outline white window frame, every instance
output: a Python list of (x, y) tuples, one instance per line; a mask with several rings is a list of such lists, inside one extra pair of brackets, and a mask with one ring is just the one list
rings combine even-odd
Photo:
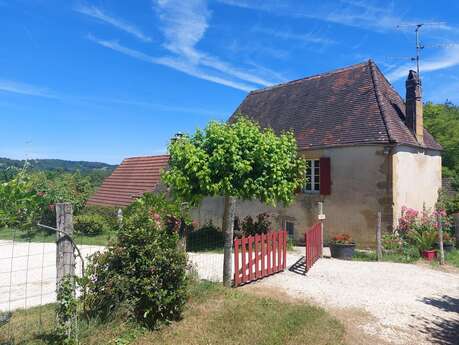
[[(318, 159), (307, 159), (306, 161), (310, 168), (311, 173), (309, 177), (306, 170), (306, 176), (309, 180), (304, 185), (303, 191), (306, 193), (320, 193), (320, 160)], [(317, 190), (316, 187), (316, 183), (315, 168), (317, 167), (319, 171), (319, 184)], [(308, 183), (310, 186), (309, 190), (307, 187)]]

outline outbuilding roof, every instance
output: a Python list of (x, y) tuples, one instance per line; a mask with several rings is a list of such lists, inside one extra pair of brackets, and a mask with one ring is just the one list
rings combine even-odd
[(442, 148), (425, 129), (424, 132), (424, 142), (420, 144), (405, 123), (405, 102), (391, 85), (373, 61), (369, 61), (321, 74), (250, 92), (233, 115), (230, 121), (239, 113), (256, 121), (263, 127), (270, 127), (277, 133), (290, 130), (294, 132), (300, 149), (357, 144), (403, 144), (437, 150)]
[(160, 175), (163, 170), (167, 168), (169, 158), (168, 154), (156, 156), (134, 157), (124, 159), (122, 163), (118, 166), (110, 176), (105, 179), (103, 183), (92, 197), (87, 202), (88, 205), (98, 205), (123, 207), (129, 205), (138, 197), (142, 195), (146, 192), (153, 192), (160, 181)]

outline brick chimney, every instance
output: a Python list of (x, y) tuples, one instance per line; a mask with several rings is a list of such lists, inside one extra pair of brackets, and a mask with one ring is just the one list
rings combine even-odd
[(408, 77), (406, 81), (406, 124), (416, 137), (417, 141), (423, 145), (423, 107), (421, 89), (420, 81), (416, 72), (410, 69)]

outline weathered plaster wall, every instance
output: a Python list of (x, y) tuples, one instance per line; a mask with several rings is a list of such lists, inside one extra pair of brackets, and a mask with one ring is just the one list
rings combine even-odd
[[(384, 147), (375, 145), (354, 146), (304, 151), (304, 157), (310, 159), (324, 157), (331, 157), (331, 176), (332, 182), (331, 195), (323, 196), (316, 194), (298, 194), (294, 203), (287, 208), (280, 207), (275, 208), (264, 205), (256, 201), (238, 201), (237, 214), (241, 219), (248, 215), (254, 216), (262, 212), (271, 212), (275, 227), (280, 227), (285, 220), (293, 222), (295, 226), (295, 237), (296, 241), (302, 241), (305, 230), (317, 221), (317, 202), (324, 201), (324, 211), (327, 217), (325, 225), (325, 235), (326, 239), (335, 234), (345, 232), (350, 233), (362, 248), (374, 244), (377, 212), (381, 210), (383, 214), (383, 228), (390, 228), (392, 224), (392, 187), (391, 176), (392, 172), (391, 161), (384, 152)], [(223, 210), (223, 200), (219, 198), (206, 198), (200, 208), (194, 211), (194, 218), (202, 224), (212, 221), (212, 223), (220, 227)]]
[(401, 212), (402, 205), (420, 210), (424, 207), (428, 209), (433, 209), (438, 197), (438, 191), (441, 187), (441, 157), (439, 151), (430, 151), (404, 146), (399, 146), (394, 149), (393, 158), (393, 184), (394, 196), (393, 205), (394, 225), (396, 225)]

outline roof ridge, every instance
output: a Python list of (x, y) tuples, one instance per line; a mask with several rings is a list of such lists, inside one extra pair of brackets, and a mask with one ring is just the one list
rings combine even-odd
[(382, 96), (377, 84), (376, 79), (376, 73), (375, 68), (378, 68), (377, 67), (374, 62), (370, 59), (368, 62), (372, 82), (377, 104), (378, 104), (378, 108), (380, 111), (382, 120), (387, 133), (388, 139), (389, 137), (389, 142), (396, 142), (394, 139), (387, 123), (386, 115), (382, 104), (381, 98)]
[(283, 83), (281, 83), (263, 88), (255, 90), (249, 92), (249, 94), (255, 94), (263, 92), (268, 91), (282, 87), (293, 85), (299, 82), (300, 82), (312, 79), (326, 76), (343, 72), (348, 70), (367, 65), (371, 60), (370, 60), (363, 62), (343, 67), (334, 70), (313, 75), (297, 79)]
[(159, 155), (153, 155), (141, 156), (137, 156), (127, 157), (123, 160), (134, 159), (141, 159), (150, 158), (154, 158), (169, 157), (169, 154), (163, 154)]

